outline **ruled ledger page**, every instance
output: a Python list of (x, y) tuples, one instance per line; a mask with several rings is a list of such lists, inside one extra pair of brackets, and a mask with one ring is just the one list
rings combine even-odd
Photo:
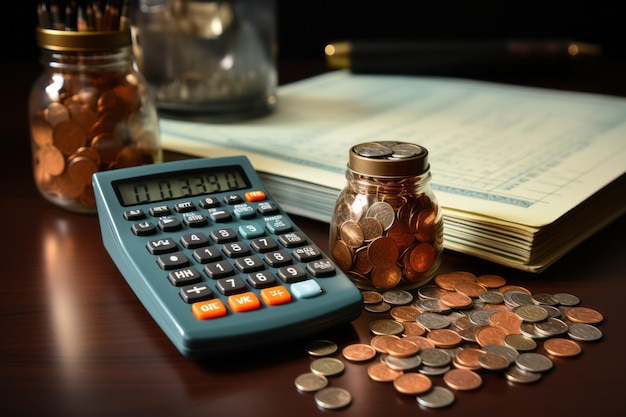
[(622, 98), (447, 78), (374, 75), (353, 75), (346, 71), (335, 71), (280, 87), (278, 108), (271, 116), (236, 124), (217, 124), (161, 119), (162, 142), (166, 149), (207, 157), (237, 154), (247, 154), (256, 170), (340, 190), (345, 184), (344, 174), (350, 146), (367, 141), (394, 140), (414, 142), (428, 148), (432, 179), (431, 185), (443, 209), (473, 218), (515, 223), (521, 226), (538, 227), (552, 222), (626, 171), (626, 100)]

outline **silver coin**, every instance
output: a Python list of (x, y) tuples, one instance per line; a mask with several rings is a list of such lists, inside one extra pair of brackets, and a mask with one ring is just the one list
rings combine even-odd
[(442, 291), (438, 286), (434, 285), (427, 285), (422, 287), (421, 287), (417, 290), (418, 296), (419, 298), (424, 299), (438, 299), (441, 297)]
[(328, 385), (328, 379), (323, 375), (316, 374), (312, 372), (308, 372), (300, 375), (296, 378), (294, 382), (297, 389), (301, 391), (307, 392), (311, 392), (320, 390)]
[(451, 323), (448, 317), (430, 312), (427, 312), (417, 316), (416, 321), (423, 326), (428, 330), (441, 329), (449, 327)]
[(520, 332), (525, 336), (534, 339), (540, 339), (545, 338), (545, 335), (539, 333), (535, 327), (534, 323), (522, 323), (520, 326)]
[(424, 312), (441, 313), (445, 311), (449, 310), (449, 307), (443, 305), (439, 299), (431, 298), (433, 299), (420, 299), (416, 300), (414, 304), (416, 308), (417, 308)]
[(371, 322), (369, 326), (370, 331), (375, 335), (401, 335), (404, 331), (404, 326), (399, 322), (395, 320), (389, 319), (383, 319), (377, 320)]
[(508, 359), (510, 363), (514, 363), (518, 355), (519, 357), (519, 352), (513, 348), (509, 346), (491, 344), (481, 347), (485, 352), (490, 353), (498, 354), (504, 356)]
[(551, 294), (543, 293), (537, 293), (531, 295), (531, 300), (537, 305), (549, 305), (553, 306), (559, 304), (559, 303)]
[(380, 360), (387, 365), (390, 369), (404, 371), (417, 368), (422, 364), (422, 360), (419, 355), (415, 355), (407, 357), (397, 357), (385, 354), (381, 354)]
[(541, 305), (540, 307), (545, 309), (548, 313), (549, 317), (556, 318), (560, 318), (561, 316), (561, 311), (556, 307), (555, 306)]
[(503, 292), (504, 300), (505, 304), (512, 308), (518, 307), (522, 305), (528, 305), (533, 304), (530, 294), (519, 290), (512, 290)]
[(516, 365), (523, 370), (531, 372), (545, 372), (549, 370), (553, 367), (553, 363), (551, 359), (544, 355), (538, 353), (532, 352), (524, 352), (519, 355), (515, 360)]
[(532, 383), (537, 381), (542, 378), (542, 374), (537, 372), (530, 372), (522, 369), (517, 366), (511, 366), (505, 373), (506, 379), (512, 382), (521, 383)]
[(548, 318), (549, 316), (548, 312), (543, 308), (537, 305), (521, 305), (514, 308), (513, 311), (515, 314), (525, 322), (529, 322), (534, 323), (539, 322)]
[(449, 353), (443, 350), (436, 348), (428, 348), (420, 351), (418, 354), (420, 357), (422, 362), (425, 366), (440, 367), (446, 366), (450, 364), (452, 360), (452, 358)]
[(500, 304), (504, 302), (504, 297), (502, 293), (495, 291), (485, 291), (479, 294), (479, 299), (484, 302), (490, 304)]
[(568, 333), (569, 337), (575, 340), (584, 342), (589, 341), (595, 341), (601, 339), (603, 335), (602, 331), (598, 328), (590, 324), (584, 323), (569, 323)]
[(426, 407), (433, 408), (439, 408), (446, 407), (450, 405), (454, 402), (455, 398), (454, 393), (449, 389), (445, 387), (434, 385), (431, 390), (424, 394), (417, 396), (416, 398), (419, 404)]
[(563, 321), (559, 319), (553, 318), (549, 318), (541, 322), (533, 323), (537, 333), (549, 337), (563, 334), (568, 331), (568, 325)]
[(525, 351), (531, 351), (537, 348), (537, 343), (531, 338), (525, 336), (521, 334), (509, 334), (505, 336), (504, 341), (506, 345), (520, 352)]
[(357, 145), (353, 148), (356, 153), (361, 156), (366, 157), (384, 157), (389, 156), (393, 154), (393, 150), (389, 146), (385, 146), (379, 143), (375, 142), (369, 142)]
[(468, 315), (470, 322), (476, 325), (483, 326), (489, 325), (489, 318), (496, 310), (475, 309), (469, 312)]
[(444, 374), (451, 369), (451, 366), (447, 365), (449, 366), (436, 367), (425, 365), (424, 366), (423, 364), (419, 367), (418, 372), (429, 376), (439, 376)]
[(479, 355), (477, 359), (480, 366), (484, 369), (496, 371), (507, 369), (510, 365), (509, 359), (506, 356), (494, 353), (486, 352), (486, 353)]
[(352, 400), (352, 396), (349, 391), (343, 388), (337, 387), (329, 387), (319, 390), (315, 395), (315, 401), (317, 405), (323, 408), (330, 409), (336, 409), (345, 407), (349, 405)]
[(580, 303), (580, 299), (576, 296), (572, 294), (566, 293), (556, 293), (551, 296), (561, 305), (564, 306), (574, 306)]
[(318, 375), (329, 376), (337, 375), (343, 372), (345, 368), (344, 363), (340, 360), (335, 358), (329, 357), (324, 357), (315, 360), (311, 362), (310, 367), (310, 371)]
[(305, 349), (309, 355), (319, 357), (324, 356), (328, 356), (334, 354), (338, 350), (338, 346), (334, 342), (327, 340), (315, 340), (310, 342), (305, 345)]
[(381, 313), (389, 311), (391, 307), (388, 303), (384, 302), (385, 301), (373, 304), (364, 304), (364, 309), (369, 312), (376, 313)]
[(385, 202), (378, 201), (370, 206), (366, 213), (366, 217), (372, 217), (377, 219), (382, 225), (384, 230), (388, 230), (395, 221), (395, 212), (392, 206)]
[(389, 290), (382, 293), (383, 300), (391, 305), (405, 305), (410, 303), (413, 301), (413, 297), (411, 293), (407, 291), (401, 290)]

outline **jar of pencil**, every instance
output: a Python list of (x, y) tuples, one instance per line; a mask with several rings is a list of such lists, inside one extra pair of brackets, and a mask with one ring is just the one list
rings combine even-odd
[(39, 25), (36, 29), (36, 39), (41, 51), (41, 60), (44, 70), (32, 86), (29, 101), (29, 115), (34, 179), (39, 192), (49, 201), (65, 209), (76, 212), (91, 213), (97, 211), (91, 180), (92, 174), (99, 171), (162, 162), (162, 153), (156, 105), (143, 76), (135, 69), (129, 25), (121, 10), (100, 10), (95, 4), (89, 11), (73, 6), (77, 3), (72, 1), (61, 16), (59, 8), (46, 8), (42, 2), (38, 8)]

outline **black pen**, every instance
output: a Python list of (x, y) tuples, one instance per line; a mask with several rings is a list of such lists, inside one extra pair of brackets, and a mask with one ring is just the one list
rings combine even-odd
[(601, 55), (601, 46), (594, 44), (577, 42), (566, 40), (473, 40), (445, 41), (404, 41), (363, 41), (330, 43), (325, 48), (326, 61), (330, 68), (347, 68), (356, 73), (398, 73), (434, 75), (465, 74), (489, 69), (493, 70), (496, 66), (529, 63), (543, 65), (545, 68), (584, 57)]

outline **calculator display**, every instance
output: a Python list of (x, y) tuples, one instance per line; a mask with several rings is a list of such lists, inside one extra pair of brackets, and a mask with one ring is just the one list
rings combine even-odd
[(112, 184), (122, 205), (127, 206), (146, 203), (156, 203), (168, 200), (236, 190), (249, 188), (251, 184), (240, 166), (225, 166), (211, 169), (171, 172), (166, 174), (141, 177), (117, 181)]

